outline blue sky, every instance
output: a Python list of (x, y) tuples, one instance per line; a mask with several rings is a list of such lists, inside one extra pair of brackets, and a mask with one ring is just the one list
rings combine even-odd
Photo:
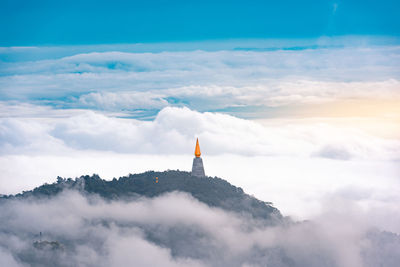
[(0, 0), (0, 46), (63, 45), (105, 44), (149, 42), (172, 42), (224, 39), (269, 38), (313, 38), (323, 36), (361, 35), (400, 36), (400, 21), (398, 17), (400, 5), (397, 1), (373, 1), (369, 0), (361, 1), (248, 1), (125, 1), (120, 0), (112, 1), (48, 1)]

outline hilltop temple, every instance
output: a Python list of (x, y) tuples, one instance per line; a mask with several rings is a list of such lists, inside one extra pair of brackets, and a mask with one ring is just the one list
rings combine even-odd
[(200, 157), (201, 155), (199, 143), (198, 139), (197, 138), (195, 152), (195, 157), (193, 160), (192, 172), (191, 175), (194, 176), (201, 177), (205, 177), (205, 172), (204, 170), (202, 158)]

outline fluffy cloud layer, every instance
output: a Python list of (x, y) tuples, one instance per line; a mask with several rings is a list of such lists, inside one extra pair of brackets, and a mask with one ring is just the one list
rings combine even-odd
[[(0, 98), (4, 100), (14, 100), (32, 102), (68, 108), (86, 108), (113, 111), (123, 111), (132, 116), (141, 117), (132, 111), (143, 110), (159, 110), (167, 106), (184, 106), (203, 111), (252, 106), (263, 107), (277, 107), (304, 104), (320, 104), (347, 99), (399, 99), (399, 48), (391, 46), (367, 47), (323, 48), (302, 50), (250, 51), (217, 51), (211, 52), (201, 51), (145, 53), (110, 52), (79, 54), (58, 59), (21, 62), (3, 62), (1, 66), (0, 87)], [(251, 112), (255, 116), (266, 115)]]
[[(90, 150), (111, 151), (121, 153), (148, 154), (190, 154), (196, 137), (200, 137), (202, 145), (208, 155), (229, 153), (233, 154), (259, 156), (267, 155), (274, 156), (311, 156), (346, 160), (354, 158), (363, 159), (398, 160), (400, 148), (399, 139), (381, 138), (354, 127), (336, 127), (325, 123), (316, 123), (308, 125), (285, 124), (267, 125), (217, 113), (201, 113), (184, 108), (176, 108), (168, 107), (160, 111), (154, 121), (141, 121), (133, 119), (121, 119), (90, 111), (82, 111), (76, 115), (59, 118), (55, 115), (51, 118), (51, 113), (57, 114), (59, 111), (47, 109), (46, 118), (38, 119), (16, 118), (4, 118), (0, 119), (1, 131), (1, 150), (3, 155), (7, 154), (26, 153), (30, 154), (51, 153), (59, 154), (64, 153), (71, 149), (78, 150)], [(36, 107), (31, 107), (34, 115)]]
[[(152, 199), (141, 199), (129, 202), (119, 201), (107, 202), (95, 197), (87, 198), (76, 192), (66, 192), (51, 200), (15, 200), (0, 204), (0, 218), (2, 222), (0, 226), (0, 252), (2, 262), (16, 266), (25, 266), (24, 263), (69, 266), (124, 266), (128, 265), (143, 266), (223, 266), (333, 266), (350, 267), (383, 266), (394, 267), (399, 259), (400, 240), (396, 234), (382, 233), (378, 230), (373, 230), (370, 221), (365, 219), (371, 215), (358, 212), (360, 208), (348, 203), (333, 203), (328, 212), (317, 217), (313, 221), (272, 227), (266, 227), (260, 222), (218, 209), (209, 207), (182, 193), (172, 193)], [(39, 238), (39, 232), (43, 232), (42, 239), (61, 242), (62, 250), (38, 249), (33, 248), (33, 242)]]

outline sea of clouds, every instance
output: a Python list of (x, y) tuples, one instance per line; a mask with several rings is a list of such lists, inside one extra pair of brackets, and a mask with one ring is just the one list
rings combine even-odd
[[(1, 48), (0, 77), (0, 194), (16, 193), (54, 180), (56, 176), (75, 177), (84, 174), (97, 173), (108, 179), (140, 171), (173, 169), (190, 170), (194, 139), (199, 136), (208, 174), (221, 176), (260, 198), (273, 201), (292, 215), (308, 214), (313, 208), (299, 208), (299, 203), (318, 203), (323, 196), (338, 191), (368, 192), (352, 194), (383, 199), (385, 194), (392, 196), (398, 192), (399, 156), (398, 116), (394, 113), (379, 113), (379, 109), (400, 99), (399, 68), (400, 47), (393, 45), (371, 45), (366, 42), (349, 45), (331, 40), (331, 46), (320, 42), (318, 46), (291, 46), (246, 48), (254, 44), (235, 44), (227, 49), (135, 52), (121, 46), (99, 47), (51, 47)], [(343, 118), (328, 118), (312, 108), (306, 116), (300, 111), (317, 105), (322, 106), (349, 100), (367, 101), (367, 106), (376, 101), (384, 101), (367, 117)], [(357, 110), (357, 101), (352, 109)]]
[[(98, 52), (92, 47), (89, 52), (27, 60), (11, 60), (8, 54), (47, 49), (43, 48), (1, 48), (0, 75), (0, 194), (14, 194), (55, 180), (57, 176), (72, 177), (95, 173), (106, 179), (149, 170), (179, 169), (190, 171), (195, 140), (199, 136), (207, 175), (221, 177), (260, 199), (273, 202), (284, 215), (311, 222), (273, 228), (264, 228), (235, 214), (207, 207), (189, 196), (175, 193), (150, 200), (140, 200), (133, 203), (117, 202), (107, 203), (100, 199), (86, 197), (74, 192), (66, 192), (50, 202), (32, 201), (11, 201), (1, 207), (0, 266), (22, 265), (21, 261), (70, 260), (71, 265), (121, 266), (130, 263), (138, 265), (192, 266), (256, 266), (268, 262), (273, 266), (396, 266), (399, 248), (398, 238), (400, 221), (400, 144), (398, 113), (376, 113), (368, 117), (327, 118), (318, 113), (302, 117), (299, 109), (351, 100), (372, 102), (393, 103), (400, 100), (400, 48), (396, 46), (361, 46), (343, 46), (300, 49), (248, 49), (205, 51), (136, 52), (110, 50)], [(31, 252), (32, 244), (41, 230), (47, 239), (60, 240), (67, 249), (51, 259), (51, 254)]]
[[(222, 110), (238, 107), (278, 107), (291, 105), (323, 103), (346, 99), (399, 99), (399, 66), (400, 48), (396, 46), (364, 46), (353, 47), (333, 47), (313, 49), (282, 49), (271, 51), (234, 50), (212, 51), (174, 51), (137, 53), (112, 51), (83, 53), (59, 58), (53, 56), (47, 59), (23, 61), (13, 61), (11, 56), (0, 62), (0, 99), (11, 101), (50, 105), (60, 108), (81, 108), (112, 111), (122, 111), (134, 117), (147, 110), (154, 119), (155, 112), (167, 106), (184, 106), (201, 111)], [(45, 48), (25, 48), (32, 53), (44, 53)], [(4, 48), (1, 52), (6, 55), (14, 48)], [(249, 117), (260, 117), (259, 113)], [(96, 46), (91, 49), (96, 52)]]
[[(85, 197), (76, 191), (66, 191), (54, 198), (38, 200), (31, 199), (7, 201), (0, 206), (0, 265), (5, 266), (105, 266), (239, 266), (293, 266), (316, 267), (325, 266), (358, 267), (378, 266), (395, 267), (400, 259), (400, 237), (394, 233), (382, 232), (374, 227), (369, 220), (370, 214), (361, 212), (359, 207), (338, 200), (330, 202), (325, 208), (325, 212), (311, 221), (266, 227), (261, 222), (216, 208), (211, 208), (186, 194), (175, 192), (150, 199), (140, 199), (133, 201), (115, 201), (107, 202), (96, 196)], [(42, 249), (35, 249), (32, 244), (40, 239), (60, 242), (62, 249), (53, 250), (49, 247)]]
[[(194, 137), (199, 136), (208, 155), (225, 154), (223, 153), (252, 156), (272, 156), (294, 155), (307, 157), (311, 156), (345, 160), (352, 159), (399, 160), (400, 141), (395, 138), (383, 138), (358, 129), (354, 126), (340, 127), (321, 122), (297, 124), (293, 123), (282, 123), (266, 125), (260, 122), (247, 120), (220, 113), (202, 113), (185, 108), (168, 107), (161, 110), (153, 121), (147, 121), (118, 118), (92, 111), (83, 110), (72, 112), (66, 112), (42, 107), (30, 106), (29, 114), (42, 113), (35, 118), (18, 117), (6, 118), (1, 118), (1, 154), (31, 154), (50, 153), (59, 154), (72, 150), (86, 150), (109, 151), (120, 153), (149, 154), (180, 154), (191, 153)], [(9, 109), (6, 105), (3, 109)]]

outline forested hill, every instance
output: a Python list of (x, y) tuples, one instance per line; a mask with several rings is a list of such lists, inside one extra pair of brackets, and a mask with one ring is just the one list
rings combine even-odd
[(55, 196), (63, 190), (68, 189), (79, 190), (86, 194), (97, 194), (106, 199), (131, 199), (139, 197), (155, 197), (167, 192), (178, 191), (190, 193), (193, 197), (206, 204), (212, 207), (216, 207), (246, 215), (259, 219), (267, 219), (272, 223), (282, 221), (282, 214), (268, 202), (261, 201), (243, 192), (242, 188), (233, 186), (225, 180), (219, 178), (203, 177), (192, 177), (189, 172), (177, 171), (171, 171), (159, 172), (149, 171), (141, 174), (133, 174), (108, 181), (101, 179), (98, 175), (84, 176), (75, 179), (58, 177), (56, 182), (52, 184), (45, 184), (30, 191), (25, 191), (20, 194), (8, 196), (4, 196), (3, 200), (10, 198), (25, 198), (32, 197), (39, 198)]

